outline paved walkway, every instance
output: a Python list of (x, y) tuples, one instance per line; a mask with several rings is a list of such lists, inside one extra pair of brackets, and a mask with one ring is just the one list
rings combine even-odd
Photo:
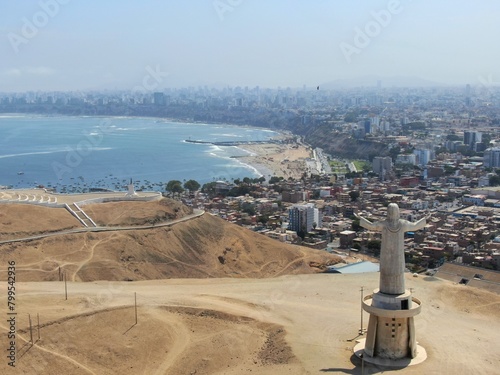
[[(25, 203), (66, 204), (70, 205), (76, 202), (80, 202), (91, 199), (102, 198), (126, 198), (126, 192), (99, 192), (76, 194), (60, 194), (48, 192), (44, 189), (7, 189), (5, 190), (0, 190), (0, 202)], [(158, 196), (159, 192), (139, 192), (136, 197), (137, 199), (146, 198), (152, 198)]]
[(152, 225), (136, 226), (112, 227), (97, 227), (81, 228), (69, 230), (55, 232), (21, 238), (0, 241), (0, 245), (4, 244), (29, 241), (58, 236), (90, 232), (106, 232), (121, 231), (136, 230), (153, 229), (155, 228), (172, 226), (176, 224), (194, 219), (202, 216), (206, 212), (202, 210), (194, 209), (192, 214), (191, 214), (179, 219), (171, 221)]

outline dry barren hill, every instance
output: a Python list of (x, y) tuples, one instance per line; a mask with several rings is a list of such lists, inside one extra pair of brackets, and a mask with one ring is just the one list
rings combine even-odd
[(0, 240), (5, 240), (15, 238), (26, 237), (43, 233), (76, 228), (81, 227), (80, 222), (75, 218), (64, 208), (50, 208), (26, 204), (0, 204)]
[(149, 225), (155, 224), (180, 218), (192, 213), (192, 209), (175, 200), (165, 198), (159, 201), (145, 202), (112, 202), (97, 204), (86, 205), (82, 207), (87, 214), (100, 226), (116, 226)]
[[(310, 263), (333, 264), (339, 261), (338, 257), (323, 252), (281, 243), (224, 221), (207, 213), (200, 217), (168, 227), (160, 227), (151, 229), (117, 230), (58, 235), (27, 242), (19, 242), (0, 245), (0, 264), (6, 265), (8, 261), (16, 260), (18, 279), (25, 281), (57, 281), (65, 273), (68, 280), (79, 281), (112, 280), (129, 281), (174, 278), (250, 277), (254, 278), (271, 277), (287, 274), (300, 274), (318, 272), (317, 268), (310, 267)], [(104, 224), (108, 218), (115, 225), (146, 223), (155, 222), (170, 215), (180, 216), (190, 210), (178, 205), (170, 208), (162, 203), (146, 204), (142, 213), (136, 202), (123, 202), (118, 204), (104, 203), (101, 208), (84, 206), (84, 210)], [(6, 279), (6, 267), (0, 265), (0, 279)], [(50, 217), (53, 209), (45, 209), (44, 218)], [(13, 233), (14, 238), (21, 237)]]
[[(17, 334), (18, 352), (16, 369), (8, 368), (6, 356), (0, 363), (0, 374), (82, 374), (106, 375), (110, 374), (221, 375), (262, 374), (266, 375), (341, 374), (362, 375), (360, 361), (354, 358), (352, 352), (360, 325), (359, 287), (364, 284), (367, 293), (378, 286), (378, 273), (345, 275), (335, 274), (285, 276), (269, 279), (179, 279), (133, 282), (114, 282), (68, 283), (68, 300), (64, 300), (64, 282), (18, 283), (17, 306)], [(413, 277), (407, 275), (406, 284), (422, 302), (422, 313), (415, 318), (417, 339), (428, 355), (427, 361), (416, 366), (394, 370), (365, 363), (364, 374), (396, 373), (408, 375), (478, 374), (497, 375), (500, 364), (498, 345), (500, 295), (430, 277)], [(40, 341), (35, 326), (33, 347), (30, 343), (28, 313), (40, 315)], [(137, 293), (138, 321), (135, 325), (133, 293)], [(0, 322), (0, 335), (6, 338), (7, 324)], [(5, 306), (0, 308), (0, 313), (5, 314)], [(368, 317), (365, 313), (364, 328)]]

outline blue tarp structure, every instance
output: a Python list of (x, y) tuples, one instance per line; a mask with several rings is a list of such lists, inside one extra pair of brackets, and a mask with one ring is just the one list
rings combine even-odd
[(326, 273), (340, 273), (344, 274), (353, 273), (362, 273), (375, 272), (379, 272), (380, 268), (378, 263), (374, 263), (367, 261), (362, 262), (349, 264), (345, 266), (339, 267), (331, 266), (327, 268)]

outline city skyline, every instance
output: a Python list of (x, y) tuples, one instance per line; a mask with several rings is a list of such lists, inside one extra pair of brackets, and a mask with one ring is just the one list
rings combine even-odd
[(272, 2), (233, 0), (196, 1), (192, 2), (157, 1), (81, 2), (66, 0), (39, 0), (20, 3), (1, 2), (0, 50), (3, 58), (0, 62), (0, 92), (40, 91), (102, 90), (106, 89), (131, 90), (141, 84), (147, 74), (157, 77), (152, 91), (168, 88), (205, 85), (217, 87), (231, 86), (296, 87), (376, 85), (379, 79), (384, 87), (391, 87), (398, 83), (418, 86), (449, 85), (496, 86), (500, 84), (500, 70), (495, 63), (500, 57), (500, 51), (494, 47), (500, 27), (496, 21), (500, 12), (500, 4), (483, 1), (469, 3), (398, 0), (374, 1), (370, 3), (319, 1), (312, 3), (278, 0)]

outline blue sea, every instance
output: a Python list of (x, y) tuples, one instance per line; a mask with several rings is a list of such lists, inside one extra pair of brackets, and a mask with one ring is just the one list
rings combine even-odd
[(211, 142), (222, 141), (244, 141), (267, 140), (277, 135), (274, 131), (239, 126), (193, 123), (181, 123), (149, 118), (101, 117), (56, 117), (21, 115), (0, 115), (0, 185), (25, 188), (41, 185), (54, 188), (61, 192), (85, 191), (91, 188), (103, 188), (120, 190), (132, 179), (136, 187), (148, 190), (164, 190), (164, 184), (170, 180), (197, 180), (200, 184), (221, 179), (229, 180), (244, 177), (257, 177), (267, 173), (245, 164), (235, 157), (249, 155), (246, 151), (236, 147), (218, 146), (185, 142), (189, 139)]

